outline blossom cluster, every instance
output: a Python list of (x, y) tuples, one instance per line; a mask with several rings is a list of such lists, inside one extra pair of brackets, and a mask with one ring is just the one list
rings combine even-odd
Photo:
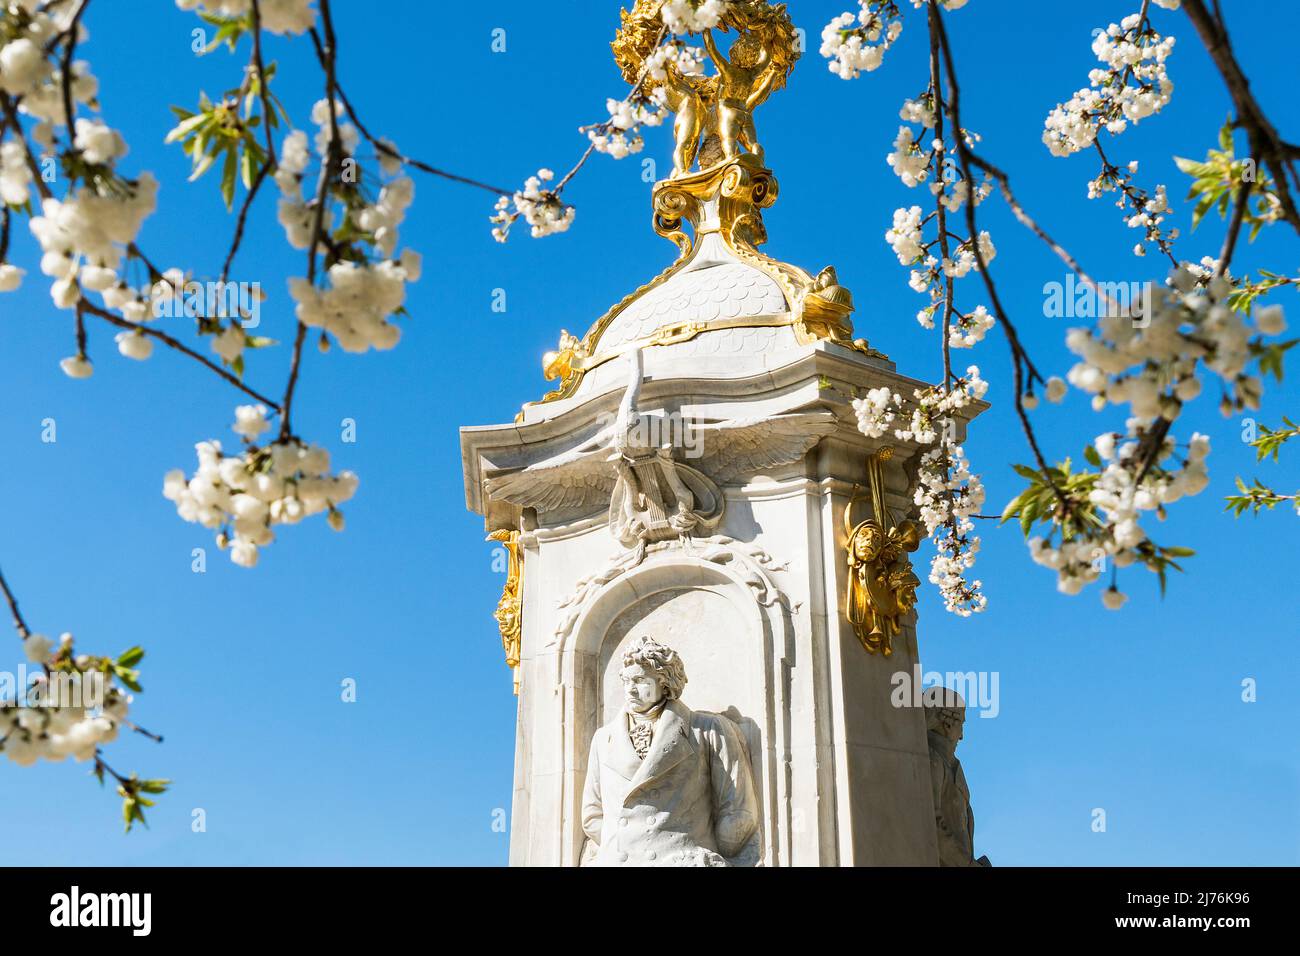
[[(28, 224), (41, 249), (40, 271), (51, 279), (50, 294), (57, 309), (75, 309), (87, 294), (98, 294), (105, 309), (117, 312), (124, 320), (138, 325), (151, 318), (151, 290), (131, 288), (120, 275), (144, 221), (156, 208), (158, 182), (146, 171), (133, 180), (119, 174), (117, 164), (129, 151), (122, 135), (98, 118), (74, 117), (70, 140), (62, 155), (70, 186), (61, 198), (45, 197)], [(84, 62), (72, 63), (68, 103), (64, 99), (62, 63), (58, 61), (56, 38), (69, 27), (73, 6), (21, 4), (10, 8), (0, 50), (0, 88), (17, 99), (19, 112), (37, 121), (28, 132), (33, 142), (52, 152), (56, 147), (56, 129), (68, 126), (68, 106), (94, 105), (99, 84)], [(11, 208), (29, 203), (33, 197), (32, 158), (20, 132), (0, 146), (0, 199)], [(153, 342), (138, 331), (126, 330), (115, 337), (121, 354), (140, 361), (150, 356)], [(60, 362), (66, 374), (83, 379), (94, 371), (88, 357), (80, 352)], [(14, 291), (21, 283), (24, 271), (9, 263), (0, 263), (0, 292)], [(78, 40), (85, 37), (84, 27), (78, 25)]]
[[(121, 266), (125, 246), (135, 241), (143, 221), (156, 208), (157, 182), (147, 171), (133, 184), (128, 184), (121, 190), (101, 194), (89, 188), (71, 194), (62, 200), (52, 197), (42, 200), (41, 214), (30, 219), (30, 228), (42, 248), (41, 271), (52, 279), (51, 296), (57, 308), (72, 309), (81, 298), (83, 289), (103, 293), (121, 286), (117, 271)], [(123, 310), (124, 317), (143, 319), (138, 303), (134, 311)], [(139, 303), (134, 295), (128, 301)]]
[[(1163, 518), (1165, 506), (1206, 489), (1209, 439), (1197, 432), (1184, 447), (1172, 436), (1171, 425), (1202, 390), (1201, 367), (1220, 378), (1222, 414), (1258, 408), (1264, 385), (1254, 366), (1271, 349), (1265, 338), (1279, 334), (1287, 328), (1280, 305), (1254, 309), (1253, 321), (1232, 306), (1233, 279), (1220, 272), (1216, 261), (1208, 257), (1198, 264), (1184, 263), (1172, 270), (1164, 288), (1149, 289), (1139, 315), (1106, 315), (1095, 330), (1076, 328), (1067, 333), (1067, 346), (1081, 358), (1068, 372), (1069, 383), (1090, 395), (1096, 411), (1115, 403), (1129, 406), (1124, 433), (1104, 432), (1085, 451), (1097, 471), (1057, 475), (1058, 492), (1068, 500), (1053, 514), (1049, 534), (1029, 539), (1032, 559), (1056, 571), (1061, 591), (1074, 595), (1099, 576), (1105, 557), (1121, 568), (1139, 560), (1158, 572), (1183, 550), (1162, 548), (1151, 542), (1140, 522), (1142, 513), (1154, 511)], [(1119, 608), (1125, 597), (1113, 586), (1102, 595), (1107, 607)], [(1068, 512), (1093, 514), (1090, 520), (1064, 521)]]
[(646, 77), (654, 82), (661, 82), (667, 79), (670, 70), (685, 77), (702, 75), (706, 53), (701, 47), (691, 45), (675, 37), (667, 40), (658, 46), (645, 60), (644, 68)]
[(521, 217), (529, 224), (533, 238), (538, 238), (568, 230), (574, 220), (575, 209), (561, 200), (558, 192), (543, 188), (543, 184), (551, 181), (555, 177), (552, 170), (544, 168), (527, 179), (522, 190), (516, 192), (511, 196), (500, 196), (495, 207), (495, 213), (489, 220), (495, 224), (491, 234), (499, 242), (506, 242), (512, 224)]
[[(942, 307), (948, 324), (947, 337), (949, 347), (968, 348), (982, 340), (995, 321), (984, 305), (963, 313), (955, 307), (947, 280), (963, 278), (978, 267), (980, 257), (987, 265), (997, 253), (988, 231), (980, 231), (973, 243), (954, 234), (944, 215), (957, 213), (968, 200), (979, 206), (993, 189), (988, 175), (973, 189), (949, 155), (945, 143), (937, 136), (924, 148), (911, 126), (901, 126), (886, 161), (907, 187), (914, 188), (926, 182), (935, 202), (935, 211), (925, 215), (919, 205), (897, 209), (885, 237), (902, 265), (913, 266), (908, 285), (917, 292), (929, 294), (930, 304), (918, 312), (917, 319), (924, 329), (933, 329), (935, 313)], [(933, 90), (928, 90), (914, 100), (906, 100), (899, 114), (904, 121), (920, 125), (922, 137), (937, 124), (936, 105)], [(935, 237), (926, 241), (925, 228), (933, 221), (937, 228)], [(967, 144), (974, 143), (976, 135), (963, 129), (960, 133)], [(956, 246), (943, 249), (955, 240)]]
[(297, 523), (305, 517), (327, 511), (329, 524), (335, 530), (342, 530), (345, 519), (337, 507), (354, 496), (359, 478), (349, 470), (331, 476), (329, 452), (293, 437), (281, 438), (260, 447), (253, 442), (269, 428), (264, 406), (240, 406), (233, 428), (246, 443), (238, 454), (225, 454), (218, 440), (197, 443), (198, 469), (189, 479), (180, 468), (166, 473), (162, 495), (175, 503), (179, 516), (188, 521), (216, 531), (219, 548), (230, 548), (233, 563), (251, 568), (257, 561), (260, 549), (273, 541), (272, 525)]
[[(1042, 140), (1054, 156), (1066, 156), (1092, 146), (1101, 128), (1113, 134), (1121, 133), (1128, 125), (1160, 111), (1169, 101), (1173, 88), (1165, 64), (1176, 42), (1173, 37), (1161, 37), (1141, 15), (1133, 14), (1097, 34), (1091, 49), (1105, 68), (1095, 68), (1089, 72), (1090, 86), (1076, 92), (1067, 103), (1058, 105), (1048, 114)], [(1171, 0), (1159, 4), (1170, 8)]]
[(1263, 336), (1279, 334), (1285, 327), (1280, 305), (1257, 309), (1253, 324), (1230, 305), (1229, 297), (1234, 287), (1230, 276), (1216, 274), (1217, 263), (1208, 257), (1199, 264), (1184, 263), (1172, 270), (1165, 286), (1156, 289), (1148, 285), (1140, 316), (1108, 315), (1099, 319), (1097, 331), (1077, 327), (1069, 331), (1065, 344), (1081, 359), (1068, 372), (1069, 383), (1093, 396), (1093, 407), (1098, 410), (1110, 403), (1128, 403), (1134, 416), (1146, 421), (1158, 416), (1173, 421), (1184, 404), (1201, 393), (1200, 366), (1204, 366), (1221, 378), (1225, 391), (1221, 406), (1224, 415), (1243, 408), (1258, 408), (1263, 382), (1249, 367), (1264, 345)]
[(1179, 234), (1178, 228), (1164, 229), (1163, 224), (1170, 210), (1166, 187), (1162, 184), (1156, 185), (1154, 197), (1133, 181), (1138, 168), (1138, 161), (1131, 161), (1123, 168), (1104, 163), (1098, 176), (1088, 182), (1088, 199), (1095, 199), (1112, 192), (1118, 193), (1115, 204), (1118, 208), (1133, 210), (1124, 217), (1128, 228), (1139, 228), (1143, 230), (1142, 239), (1132, 248), (1135, 255), (1144, 257), (1148, 243), (1154, 243), (1161, 252), (1172, 255), (1172, 244)]
[(981, 479), (971, 471), (963, 447), (957, 443), (957, 413), (985, 395), (988, 386), (974, 365), (946, 388), (917, 389), (908, 426), (894, 430), (897, 438), (932, 446), (923, 453), (919, 464), (914, 502), (937, 552), (932, 558), (929, 579), (938, 589), (949, 612), (966, 617), (984, 610), (987, 604), (980, 580), (967, 580), (980, 547), (980, 538), (975, 535), (971, 516), (978, 513), (986, 497)]
[(925, 452), (921, 457), (914, 500), (936, 548), (931, 564), (929, 579), (938, 589), (949, 612), (965, 617), (984, 610), (988, 604), (980, 580), (967, 580), (980, 547), (980, 538), (973, 533), (972, 515), (978, 513), (986, 495), (979, 476), (971, 472), (962, 446), (944, 442)]
[(882, 386), (867, 391), (863, 397), (852, 399), (852, 406), (856, 414), (859, 430), (869, 438), (880, 438), (890, 431), (897, 417), (898, 411), (902, 404), (899, 394), (891, 391), (888, 387)]
[(885, 53), (901, 33), (903, 27), (898, 6), (893, 0), (860, 0), (858, 13), (846, 12), (834, 18), (823, 28), (819, 53), (830, 61), (828, 67), (831, 72), (846, 80), (858, 77), (860, 73), (873, 71), (881, 65)]
[(634, 96), (620, 100), (608, 98), (605, 105), (611, 117), (607, 121), (585, 128), (589, 140), (596, 150), (618, 159), (640, 151), (644, 144), (640, 131), (642, 127), (655, 127), (662, 124), (668, 113), (665, 93), (662, 87), (657, 87), (644, 97)]
[(21, 688), (20, 697), (0, 703), (0, 749), (15, 764), (27, 767), (42, 759), (57, 763), (70, 757), (78, 762), (93, 759), (99, 745), (115, 741), (134, 698), (111, 681), (106, 659), (74, 654), (73, 636), (65, 632), (57, 645), (43, 634), (28, 634), (22, 643), (28, 661), (43, 668), (29, 686)]
[(660, 10), (664, 24), (671, 33), (679, 35), (690, 33), (699, 33), (717, 26), (727, 11), (729, 0), (665, 0)]
[[(361, 189), (345, 180), (335, 189), (346, 224), (339, 231), (350, 238), (352, 254), (333, 263), (326, 271), (327, 283), (321, 288), (303, 276), (290, 279), (289, 288), (297, 318), (309, 327), (320, 328), (333, 337), (344, 350), (352, 353), (394, 348), (400, 337), (400, 328), (388, 320), (404, 306), (407, 283), (418, 281), (422, 270), (420, 256), (409, 248), (398, 255), (399, 228), (414, 197), (414, 183), (409, 176), (397, 175), (403, 166), (394, 151), (379, 150), (380, 173), (392, 176), (371, 201)], [(306, 132), (296, 129), (284, 138), (276, 181), (282, 193), (278, 216), (291, 246), (305, 250), (313, 243), (319, 214), (321, 232), (330, 232), (335, 218), (331, 208), (319, 209), (317, 196), (303, 200), (304, 175), (313, 158)], [(345, 159), (357, 151), (358, 133), (352, 124), (341, 121), (342, 107), (336, 103), (332, 122), (328, 99), (316, 102), (311, 115), (318, 128), (312, 144), (322, 164), (328, 162), (335, 128), (339, 131), (337, 147)]]
[[(37, 4), (27, 0), (11, 4), (5, 16), (7, 28), (0, 38), (0, 89), (16, 99), (19, 111), (37, 121), (31, 132), (32, 139), (46, 150), (53, 150), (56, 127), (65, 126), (67, 121), (62, 64), (56, 62), (53, 56), (57, 38), (69, 29), (77, 8), (74, 4)], [(75, 110), (77, 104), (92, 103), (98, 91), (98, 82), (83, 61), (71, 63), (68, 95)], [(79, 41), (88, 35), (84, 25), (79, 23), (76, 36)]]
[[(830, 60), (828, 70), (844, 79), (855, 79), (863, 72), (872, 72), (880, 66), (885, 53), (901, 34), (903, 27), (900, 10), (896, 0), (858, 0), (858, 13), (846, 12), (834, 18), (824, 27), (821, 36), (820, 54)], [(938, 0), (944, 9), (954, 11), (966, 5), (967, 0)], [(926, 0), (910, 0), (914, 9), (923, 9), (926, 5)]]
[[(1162, 549), (1150, 542), (1140, 522), (1142, 511), (1164, 515), (1164, 507), (1186, 496), (1198, 495), (1209, 483), (1205, 460), (1211, 450), (1208, 437), (1195, 432), (1179, 461), (1177, 440), (1171, 435), (1155, 436), (1160, 445), (1149, 455), (1140, 452), (1153, 437), (1152, 424), (1131, 417), (1126, 434), (1105, 433), (1097, 437), (1091, 447), (1095, 450), (1100, 471), (1089, 477), (1086, 494), (1075, 506), (1089, 508), (1097, 520), (1080, 524), (1067, 536), (1060, 522), (1054, 522), (1047, 537), (1033, 536), (1027, 541), (1032, 560), (1057, 572), (1057, 589), (1072, 596), (1100, 577), (1108, 557), (1118, 569), (1140, 561), (1157, 568), (1166, 556), (1182, 554), (1181, 549)], [(1117, 610), (1127, 598), (1113, 585), (1101, 595), (1104, 605)], [(1052, 540), (1060, 531), (1060, 541)]]
[(328, 285), (321, 289), (302, 277), (293, 277), (289, 283), (290, 294), (296, 303), (295, 315), (307, 327), (320, 328), (334, 336), (344, 352), (359, 353), (370, 349), (385, 350), (393, 348), (400, 338), (401, 329), (387, 320), (402, 308), (405, 297), (405, 284), (418, 280), (421, 270), (420, 256), (407, 249), (398, 260), (386, 260), (372, 264), (344, 261), (333, 264), (327, 271)]
[(956, 441), (959, 413), (986, 394), (988, 385), (974, 365), (947, 386), (915, 390), (907, 408), (899, 394), (884, 386), (872, 389), (852, 402), (860, 431), (869, 438), (881, 438), (891, 433), (897, 439), (928, 446), (921, 456), (913, 502), (937, 552), (932, 558), (929, 579), (939, 590), (948, 611), (965, 617), (983, 610), (987, 603), (980, 581), (967, 580), (980, 546), (970, 517), (980, 511), (986, 496), (980, 477), (971, 471), (963, 449)]

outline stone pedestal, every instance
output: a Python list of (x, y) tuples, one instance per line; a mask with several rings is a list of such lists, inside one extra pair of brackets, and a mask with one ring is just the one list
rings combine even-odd
[[(925, 717), (921, 707), (891, 704), (894, 674), (911, 673), (918, 657), (913, 617), (907, 618), (890, 657), (866, 651), (844, 614), (847, 579), (843, 510), (851, 495), (867, 489), (866, 459), (879, 445), (858, 432), (850, 400), (879, 385), (906, 394), (924, 383), (898, 375), (892, 363), (859, 340), (811, 336), (798, 320), (808, 310), (811, 281), (791, 290), (768, 260), (733, 250), (704, 220), (701, 241), (686, 251), (673, 270), (615, 307), (576, 348), (572, 338), (547, 360), (566, 377), (550, 400), (526, 406), (517, 423), (461, 430), (468, 507), (485, 515), (489, 531), (517, 531), (522, 555), (522, 623), (511, 859), (512, 865), (579, 865), (584, 854), (580, 804), (592, 735), (619, 707), (618, 669), (623, 646), (647, 633), (675, 648), (685, 662), (689, 681), (681, 698), (691, 709), (729, 715), (745, 736), (760, 798), (764, 865), (935, 865), (938, 861)], [(717, 526), (698, 535), (651, 543), (638, 555), (610, 535), (608, 499), (540, 509), (492, 496), (493, 476), (509, 475), (585, 446), (615, 418), (624, 393), (628, 344), (644, 349), (645, 376), (637, 399), (639, 410), (683, 422), (769, 420), (797, 412), (833, 412), (834, 426), (797, 460), (755, 470), (720, 485), (726, 508)], [(912, 510), (909, 488), (918, 448), (896, 442), (883, 476), (891, 523)], [(615, 355), (574, 373), (594, 356)]]

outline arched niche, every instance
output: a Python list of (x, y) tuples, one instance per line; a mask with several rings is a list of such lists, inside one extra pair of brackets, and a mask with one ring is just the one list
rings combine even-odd
[[(788, 754), (788, 719), (780, 670), (787, 665), (792, 642), (788, 606), (762, 567), (739, 550), (713, 548), (708, 559), (676, 550), (650, 554), (641, 565), (614, 577), (589, 596), (559, 650), (565, 701), (567, 762), (574, 774), (565, 826), (572, 862), (578, 862), (583, 839), (579, 821), (582, 789), (591, 738), (596, 729), (618, 712), (622, 699), (619, 673), (624, 646), (648, 633), (680, 652), (689, 678), (682, 699), (691, 709), (725, 714), (738, 724), (746, 739), (760, 800), (765, 834), (776, 832), (777, 821), (788, 813), (787, 787), (773, 770)], [(779, 849), (767, 839), (767, 863)]]

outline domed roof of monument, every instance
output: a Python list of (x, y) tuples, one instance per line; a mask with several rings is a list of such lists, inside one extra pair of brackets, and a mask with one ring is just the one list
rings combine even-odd
[[(684, 372), (716, 374), (719, 368), (705, 369), (693, 360), (714, 357), (743, 361), (731, 367), (731, 374), (747, 374), (745, 356), (759, 356), (797, 344), (788, 318), (792, 308), (785, 292), (771, 276), (738, 258), (716, 234), (706, 234), (688, 263), (659, 284), (642, 292), (612, 318), (594, 338), (591, 349), (596, 356), (619, 356), (634, 348), (657, 344), (646, 352), (646, 369), (651, 376), (671, 368)], [(611, 360), (592, 369), (578, 388), (579, 394), (594, 394), (624, 382), (623, 362)], [(784, 324), (762, 325), (764, 321)]]
[(686, 322), (709, 322), (715, 319), (785, 313), (789, 308), (784, 292), (770, 276), (740, 261), (725, 248), (718, 235), (705, 236), (700, 253), (690, 265), (635, 301), (611, 322), (599, 339), (601, 348), (609, 348), (650, 336), (662, 328)]

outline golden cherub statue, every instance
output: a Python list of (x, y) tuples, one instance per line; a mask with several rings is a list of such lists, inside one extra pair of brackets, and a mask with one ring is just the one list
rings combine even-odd
[(673, 154), (674, 176), (680, 176), (688, 173), (695, 162), (700, 146), (700, 138), (705, 126), (708, 110), (705, 98), (708, 92), (708, 82), (703, 76), (686, 75), (670, 64), (666, 69), (666, 77), (664, 84), (668, 108), (675, 113), (674, 128), (674, 150)]
[(763, 160), (763, 150), (758, 142), (752, 112), (770, 93), (778, 72), (770, 53), (758, 36), (752, 33), (741, 33), (732, 45), (729, 59), (721, 54), (710, 30), (703, 35), (705, 49), (718, 71), (717, 109), (717, 125), (724, 159), (736, 159), (741, 145), (761, 164)]
[[(797, 35), (785, 6), (762, 0), (731, 0), (716, 29), (737, 34), (726, 56), (720, 51), (712, 30), (702, 31), (703, 49), (716, 68), (717, 76), (707, 77), (684, 72), (678, 62), (666, 61), (650, 80), (644, 76), (648, 60), (661, 45), (666, 27), (662, 15), (663, 0), (637, 0), (630, 11), (623, 10), (621, 27), (611, 46), (625, 80), (640, 86), (645, 95), (662, 88), (668, 108), (677, 114), (674, 125), (673, 179), (690, 178), (697, 160), (702, 169), (736, 161), (746, 150), (760, 169), (765, 155), (754, 128), (753, 111), (774, 91), (783, 86), (800, 54)], [(680, 47), (684, 41), (673, 40)]]

